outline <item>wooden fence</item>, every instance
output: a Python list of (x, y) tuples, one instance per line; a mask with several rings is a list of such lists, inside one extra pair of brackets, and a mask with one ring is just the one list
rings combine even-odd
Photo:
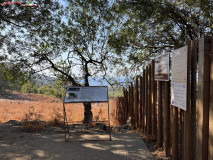
[(198, 42), (193, 41), (186, 39), (186, 45), (188, 45), (188, 64), (187, 97), (187, 112), (170, 104), (170, 81), (155, 81), (154, 77), (155, 69), (155, 62), (153, 59), (150, 64), (145, 67), (143, 74), (135, 77), (135, 82), (126, 88), (123, 88), (124, 100), (122, 110), (123, 123), (126, 123), (128, 119), (131, 119), (132, 127), (141, 131), (141, 133), (151, 136), (153, 140), (156, 140), (156, 147), (164, 149), (166, 156), (171, 156), (173, 160), (180, 159), (189, 160), (193, 159), (202, 160), (213, 160), (213, 37), (203, 37), (205, 38), (200, 38)]

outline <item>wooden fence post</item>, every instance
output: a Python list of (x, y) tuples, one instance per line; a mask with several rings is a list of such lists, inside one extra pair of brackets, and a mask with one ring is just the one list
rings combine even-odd
[(128, 120), (130, 116), (131, 118), (131, 86), (129, 86), (128, 89), (129, 89), (128, 94)]
[[(179, 149), (178, 144), (179, 138), (178, 139), (179, 135), (178, 131), (179, 133), (178, 117), (178, 108), (174, 106), (170, 106), (172, 107), (172, 113), (173, 111), (172, 118), (172, 127), (171, 125), (172, 131), (172, 159), (177, 160), (179, 159)], [(175, 49), (177, 49), (176, 45), (174, 48)]]
[(148, 109), (147, 107), (148, 111), (148, 134), (151, 134), (152, 132), (152, 112), (151, 97), (151, 66), (149, 63), (148, 68), (148, 107), (147, 105)]
[(209, 152), (208, 150), (209, 154), (209, 160), (213, 159), (213, 36), (211, 39), (211, 57), (210, 72), (210, 98), (209, 113)]
[(146, 66), (145, 77), (145, 121), (146, 133), (148, 133), (148, 66)]
[(139, 103), (140, 107), (138, 108), (140, 108), (139, 113), (139, 128), (142, 129), (142, 123), (143, 117), (142, 119), (143, 112), (143, 108), (142, 104), (144, 103), (142, 101), (143, 97), (142, 99), (143, 94), (141, 93), (143, 93), (142, 89), (143, 79), (141, 75), (139, 79), (140, 79), (140, 84), (139, 88), (140, 86), (139, 93)]
[(197, 84), (197, 67), (198, 47), (196, 42), (195, 41), (191, 41), (191, 74), (191, 107), (191, 138), (192, 144), (191, 142), (192, 149), (191, 147), (192, 151), (191, 153), (192, 155), (191, 159), (194, 160), (196, 159), (196, 111), (197, 93), (197, 88), (196, 90)]
[(162, 104), (162, 82), (160, 81), (158, 81), (158, 119), (157, 123), (158, 121), (157, 129), (158, 127), (157, 131), (158, 129), (157, 135), (158, 133), (157, 140), (158, 148), (161, 148), (163, 144), (163, 128), (162, 130), (163, 123), (163, 119)]
[(155, 139), (156, 139), (157, 130), (156, 117), (157, 116), (156, 113), (156, 99), (155, 101), (156, 97), (155, 98), (156, 94), (155, 89), (156, 91), (155, 82), (155, 62), (156, 61), (152, 60), (151, 69), (151, 96), (152, 112), (152, 138)]
[(135, 120), (134, 115), (134, 89), (132, 81), (131, 83), (131, 118), (132, 126), (134, 127)]
[(186, 101), (187, 107), (187, 111), (184, 111), (184, 159), (191, 159), (192, 157), (191, 150), (192, 146), (191, 131), (191, 105), (190, 101), (191, 97), (191, 85), (190, 81), (191, 65), (191, 40), (187, 39), (186, 40), (186, 44), (188, 47), (188, 54), (187, 71), (187, 103)]
[(138, 95), (139, 97), (138, 90), (138, 78), (136, 75), (135, 84), (135, 99), (134, 97), (135, 103), (135, 108), (134, 106), (135, 110), (134, 108), (135, 112), (134, 115), (135, 119), (134, 128), (137, 129), (138, 127), (138, 104), (139, 100)]
[(145, 129), (145, 111), (146, 113), (145, 108), (145, 69), (143, 69), (142, 85), (142, 130), (144, 133)]
[(170, 152), (170, 83), (169, 81), (165, 81), (165, 90), (164, 94), (165, 92), (164, 97), (164, 119), (165, 117), (164, 126), (164, 136), (165, 152), (166, 156), (169, 156)]
[(126, 97), (125, 88), (123, 86), (123, 94), (124, 100), (124, 104), (122, 108), (123, 112), (123, 118), (122, 116), (123, 124), (125, 124), (126, 110)]
[(210, 47), (211, 42), (211, 38), (209, 37), (199, 38), (199, 48), (198, 73), (199, 77), (198, 78), (198, 97), (197, 118), (197, 141), (196, 154), (196, 158), (199, 160), (207, 160), (208, 158), (208, 147), (209, 127), (209, 111), (210, 91), (210, 53), (211, 45)]

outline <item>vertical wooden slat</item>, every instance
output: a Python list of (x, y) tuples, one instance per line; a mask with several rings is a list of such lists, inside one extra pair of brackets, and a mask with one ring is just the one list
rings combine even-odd
[(138, 78), (136, 75), (135, 84), (135, 107), (134, 108), (135, 112), (134, 116), (135, 114), (134, 118), (135, 116), (135, 122), (134, 125), (135, 123), (134, 127), (135, 129), (138, 128), (138, 103), (139, 101), (138, 94), (139, 96), (138, 91)]
[(191, 40), (187, 39), (186, 40), (186, 44), (188, 47), (188, 54), (187, 71), (187, 111), (184, 111), (184, 159), (191, 159), (192, 157), (191, 147), (192, 143), (191, 138), (191, 106), (190, 101), (191, 97), (191, 93), (190, 84), (191, 86), (190, 80), (191, 64)]
[(131, 83), (131, 116), (132, 126), (134, 127), (135, 120), (134, 115), (134, 90), (133, 83)]
[(142, 106), (143, 108), (142, 103), (142, 101), (143, 97), (142, 99), (143, 94), (141, 93), (143, 93), (142, 88), (143, 90), (142, 86), (143, 84), (143, 79), (141, 75), (140, 78), (140, 84), (139, 88), (140, 86), (139, 93), (139, 98), (140, 96), (139, 103), (140, 107), (138, 108), (140, 108), (139, 113), (139, 128), (142, 129), (142, 116), (143, 114), (142, 113), (143, 109)]
[(211, 57), (210, 72), (210, 98), (209, 113), (209, 160), (212, 160), (213, 158), (213, 36), (211, 39)]
[(184, 139), (183, 132), (184, 134), (183, 119), (184, 115), (183, 112), (185, 112), (181, 109), (179, 109), (179, 115), (180, 113), (179, 121), (179, 125), (180, 123), (179, 128), (179, 159), (183, 159), (183, 154), (184, 146), (183, 148), (184, 144)]
[[(172, 116), (172, 127), (171, 125), (172, 131), (172, 158), (175, 160), (177, 160), (179, 156), (179, 150), (178, 143), (179, 137), (178, 139), (179, 134), (178, 131), (179, 133), (178, 118), (178, 108), (174, 106), (172, 106), (173, 113)], [(176, 45), (175, 47), (174, 45), (174, 49), (177, 49)]]
[(148, 103), (147, 108), (148, 106), (147, 110), (148, 108), (148, 128), (147, 129), (149, 134), (153, 133), (152, 132), (152, 127), (151, 129), (152, 125), (152, 117), (151, 112), (152, 114), (151, 98), (151, 66), (149, 63), (148, 68)]
[(173, 160), (178, 160), (179, 154), (178, 139), (178, 133), (179, 129), (178, 122), (178, 108), (174, 106), (173, 107), (173, 122), (171, 127), (172, 129), (172, 156)]
[(192, 147), (192, 155), (191, 159), (194, 160), (196, 159), (196, 109), (197, 91), (196, 89), (197, 83), (197, 52), (198, 54), (197, 47), (198, 49), (197, 44), (195, 41), (191, 41), (192, 52), (191, 57), (191, 123), (192, 127), (191, 131)]
[(165, 120), (164, 123), (165, 121), (164, 128), (164, 138), (165, 152), (166, 156), (169, 156), (170, 152), (170, 83), (169, 81), (165, 81), (165, 90), (164, 94), (165, 92), (164, 97), (164, 116)]
[(145, 108), (145, 70), (143, 70), (142, 86), (142, 130), (144, 133), (145, 129), (145, 111), (146, 113)]
[(148, 132), (148, 66), (146, 66), (145, 77), (145, 122), (146, 132)]
[(157, 132), (156, 112), (156, 102), (155, 97), (156, 99), (155, 95), (156, 97), (155, 92), (156, 94), (155, 89), (156, 91), (155, 84), (155, 80), (154, 76), (155, 72), (155, 62), (156, 61), (152, 60), (151, 67), (151, 95), (152, 111), (152, 136), (155, 140)]
[(128, 97), (129, 93), (127, 92), (129, 92), (126, 88), (126, 96), (127, 100), (126, 113), (126, 124), (128, 119), (129, 105), (129, 95)]
[(209, 37), (206, 37), (199, 39), (199, 48), (198, 73), (199, 77), (198, 78), (198, 97), (197, 118), (197, 141), (196, 154), (196, 158), (199, 160), (207, 160), (208, 158), (208, 150), (209, 120), (209, 105), (210, 95), (209, 91), (210, 83), (210, 53), (209, 55), (210, 51), (211, 38)]
[(122, 106), (123, 114), (122, 120), (123, 122), (121, 123), (125, 124), (126, 110), (126, 97), (125, 88), (123, 86), (123, 93), (124, 101), (124, 105)]
[(158, 127), (157, 131), (158, 129), (157, 135), (158, 133), (157, 137), (157, 140), (158, 148), (161, 148), (163, 144), (163, 128), (162, 130), (163, 123), (162, 104), (162, 82), (160, 81), (158, 81), (158, 119), (157, 123), (158, 121), (157, 129)]
[(128, 89), (128, 121), (131, 116), (131, 86), (129, 86)]

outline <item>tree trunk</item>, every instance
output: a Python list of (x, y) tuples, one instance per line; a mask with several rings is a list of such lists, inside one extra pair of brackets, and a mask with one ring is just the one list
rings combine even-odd
[(91, 103), (84, 103), (84, 123), (88, 123), (88, 122), (92, 121), (93, 115), (91, 109)]
[[(88, 122), (92, 121), (93, 115), (91, 109), (92, 105), (91, 107), (91, 103), (84, 103), (84, 123), (90, 123)], [(89, 81), (88, 77), (90, 76), (88, 69), (88, 62), (86, 61), (84, 68), (85, 66), (84, 70), (85, 69), (84, 81), (85, 79), (85, 86), (89, 86)]]

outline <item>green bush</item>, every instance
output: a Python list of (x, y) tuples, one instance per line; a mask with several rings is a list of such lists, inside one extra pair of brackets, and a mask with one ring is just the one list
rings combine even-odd
[(37, 88), (34, 82), (31, 82), (29, 79), (27, 82), (23, 84), (21, 88), (21, 92), (28, 93), (37, 93)]

